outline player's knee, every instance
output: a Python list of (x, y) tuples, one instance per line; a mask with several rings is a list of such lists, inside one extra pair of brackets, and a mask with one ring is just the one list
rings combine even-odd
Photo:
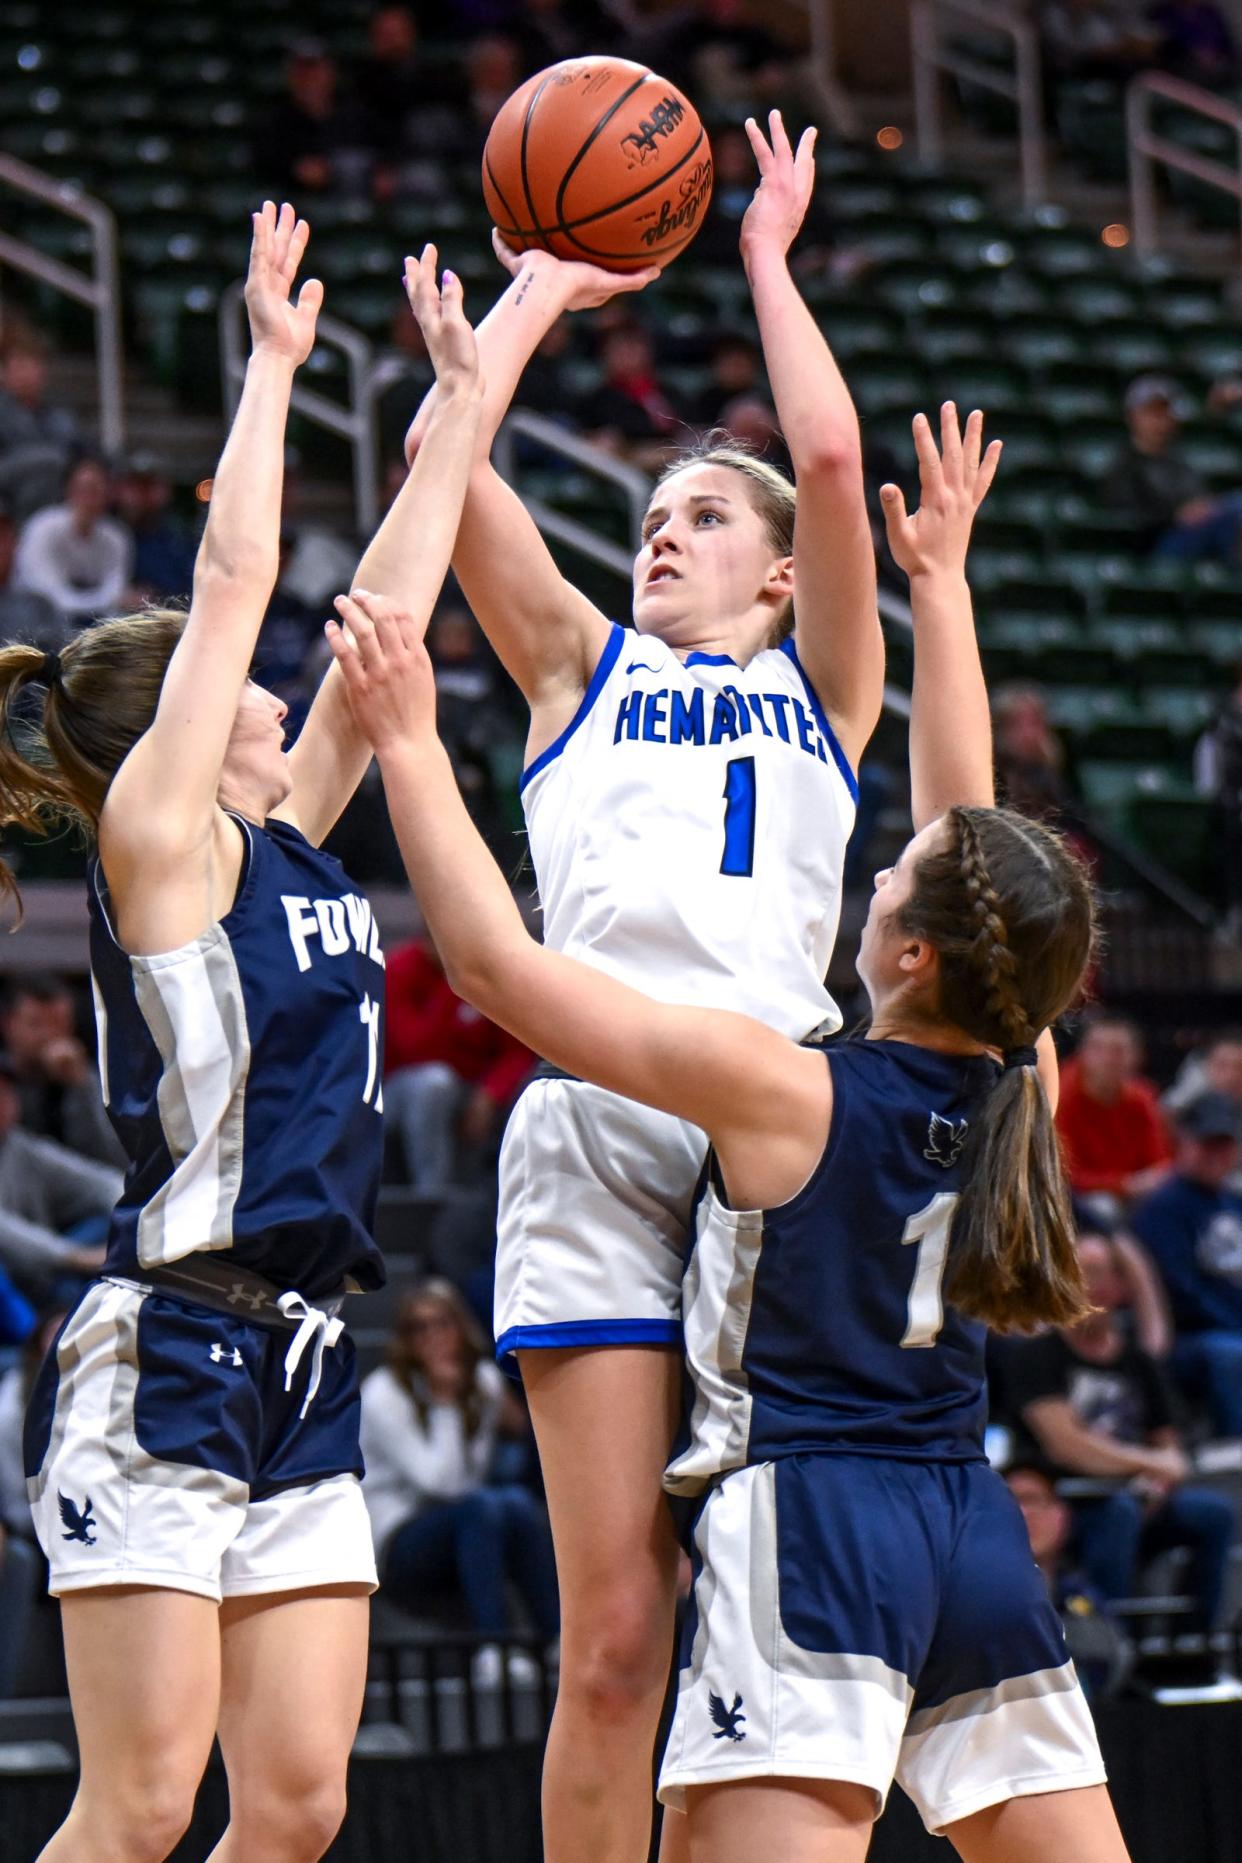
[(643, 1590), (620, 1592), (600, 1605), (587, 1624), (580, 1626), (562, 1644), (561, 1688), (593, 1715), (610, 1720), (648, 1710), (652, 1696), (663, 1689), (668, 1671), (668, 1639), (661, 1609)]
[(344, 1779), (300, 1774), (271, 1778), (233, 1797), (230, 1827), (247, 1852), (270, 1859), (275, 1863), (315, 1863), (331, 1845), (345, 1817), (346, 1791)]
[(106, 1802), (101, 1803), (91, 1795), (91, 1802), (83, 1806), (84, 1820), (95, 1833), (104, 1853), (126, 1858), (126, 1863), (163, 1863), (184, 1836), (192, 1819), (198, 1781), (170, 1771), (160, 1778), (128, 1782), (112, 1780)]

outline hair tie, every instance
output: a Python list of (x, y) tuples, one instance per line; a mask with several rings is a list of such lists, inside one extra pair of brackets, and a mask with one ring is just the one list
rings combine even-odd
[(1002, 1065), (1004, 1071), (1017, 1068), (1036, 1067), (1038, 1062), (1037, 1049), (1033, 1046), (1023, 1046), (1003, 1052)]
[(61, 657), (57, 651), (53, 650), (44, 653), (42, 661), (35, 677), (50, 687), (60, 685), (62, 677)]

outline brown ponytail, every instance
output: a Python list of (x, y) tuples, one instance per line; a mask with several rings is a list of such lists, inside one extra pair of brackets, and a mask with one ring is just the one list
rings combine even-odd
[[(15, 826), (38, 836), (66, 824), (94, 834), (110, 782), (131, 748), (152, 724), (168, 664), (187, 620), (181, 610), (155, 609), (102, 622), (82, 630), (55, 656), (23, 643), (0, 647), (0, 829)], [(21, 903), (12, 870), (0, 860), (0, 894)], [(41, 707), (30, 689), (41, 684), (47, 688)]]
[[(902, 929), (933, 944), (940, 959), (938, 1016), (988, 1047), (1010, 1052), (1028, 1047), (1075, 999), (1091, 959), (1095, 934), (1093, 899), (1087, 872), (1055, 833), (1006, 809), (955, 808), (946, 813), (944, 843), (921, 860), (901, 916)], [(963, 1157), (963, 1187), (954, 1219), (946, 1296), (963, 1312), (1001, 1332), (1030, 1331), (1042, 1325), (1071, 1323), (1089, 1310), (1077, 1258), (1069, 1197), (1050, 1106), (1034, 1065), (1006, 1067), (971, 1122)]]

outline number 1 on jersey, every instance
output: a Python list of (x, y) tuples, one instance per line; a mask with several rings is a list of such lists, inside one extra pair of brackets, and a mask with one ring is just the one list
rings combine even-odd
[(721, 874), (745, 877), (753, 874), (756, 809), (756, 777), (754, 756), (732, 758), (727, 765), (725, 790), (724, 847), (720, 868)]
[(908, 1302), (907, 1326), (900, 1343), (902, 1347), (932, 1347), (943, 1325), (943, 1306), (941, 1288), (949, 1245), (952, 1217), (959, 1198), (957, 1192), (940, 1192), (926, 1206), (908, 1219), (902, 1237), (902, 1244), (917, 1244), (916, 1266)]

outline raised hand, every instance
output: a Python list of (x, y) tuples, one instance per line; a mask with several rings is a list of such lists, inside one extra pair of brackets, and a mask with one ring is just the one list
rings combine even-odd
[(292, 288), (310, 236), (309, 224), (296, 216), (291, 205), (285, 202), (278, 212), (274, 203), (266, 200), (261, 211), (252, 215), (253, 237), (245, 294), (253, 350), (284, 356), (296, 367), (305, 361), (313, 347), (317, 317), (323, 301), (323, 284), (314, 278), (305, 281), (295, 303), (291, 299)]
[(455, 274), (445, 269), (440, 287), (436, 284), (437, 247), (427, 244), (419, 261), (407, 256), (405, 263), (404, 286), (435, 370), (438, 385), (444, 394), (475, 390), (479, 385), (479, 364), (475, 333), (464, 313), (462, 284)]
[(540, 248), (518, 253), (509, 248), (495, 227), (492, 236), (493, 249), (503, 266), (517, 279), (527, 270), (551, 276), (563, 297), (562, 310), (573, 311), (598, 308), (616, 295), (642, 290), (659, 276), (661, 267), (654, 265), (637, 272), (624, 274), (587, 263), (560, 259)]
[(747, 118), (745, 128), (761, 174), (759, 186), (744, 216), (740, 235), (743, 252), (770, 243), (786, 254), (800, 228), (810, 201), (815, 179), (814, 154), (817, 131), (810, 127), (803, 132), (795, 155), (778, 109), (769, 112), (769, 143), (754, 118)]
[(341, 670), (356, 723), (380, 757), (389, 746), (435, 735), (435, 691), (433, 670), (420, 634), (406, 611), (387, 598), (355, 587), (350, 596), (337, 596), (334, 604), (341, 619), (328, 621), (325, 630), (331, 651)]
[(889, 547), (898, 566), (911, 578), (923, 573), (965, 573), (966, 558), (975, 516), (993, 481), (1003, 445), (996, 439), (982, 453), (983, 413), (971, 412), (962, 437), (955, 403), (947, 401), (941, 409), (941, 447), (938, 453), (928, 418), (921, 413), (914, 417), (913, 432), (919, 464), (921, 495), (919, 507), (913, 515), (908, 514), (902, 492), (894, 483), (880, 488)]

